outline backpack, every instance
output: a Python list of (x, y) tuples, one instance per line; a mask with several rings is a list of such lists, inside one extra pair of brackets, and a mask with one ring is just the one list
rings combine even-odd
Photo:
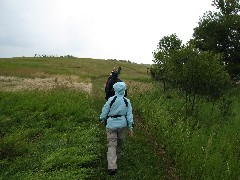
[[(116, 95), (110, 103), (110, 110), (113, 104), (116, 100), (117, 96)], [(128, 102), (125, 97), (123, 97), (126, 107), (128, 107)]]
[[(108, 114), (109, 113), (112, 106), (115, 101), (116, 101), (117, 97), (116, 95), (110, 103), (110, 107), (109, 110)], [(124, 103), (125, 101), (126, 108), (128, 108), (128, 102), (126, 98), (124, 97), (123, 96)], [(116, 115), (112, 116), (107, 116), (107, 119), (110, 117), (117, 118), (117, 117), (121, 117), (123, 115)], [(125, 115), (127, 123), (127, 127), (128, 125), (128, 123), (126, 115)], [(107, 120), (105, 121), (105, 125), (107, 125)], [(134, 122), (132, 125), (133, 129), (134, 127)]]
[[(115, 101), (116, 101), (117, 97), (116, 95), (110, 103), (110, 107), (109, 110), (108, 114), (109, 113), (112, 106)], [(126, 108), (128, 108), (128, 102), (125, 97), (123, 97), (124, 103), (125, 101)], [(109, 117), (115, 118), (123, 116), (121, 115), (115, 115), (113, 116), (107, 116), (107, 120)], [(105, 126), (107, 123), (107, 121), (105, 121)], [(127, 123), (128, 125), (128, 120)]]

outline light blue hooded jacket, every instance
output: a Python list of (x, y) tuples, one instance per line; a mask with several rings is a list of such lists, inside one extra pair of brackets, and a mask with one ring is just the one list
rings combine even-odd
[[(122, 128), (127, 126), (128, 125), (130, 129), (133, 129), (133, 120), (132, 107), (129, 99), (125, 98), (127, 100), (128, 104), (127, 108), (124, 100), (124, 96), (126, 88), (126, 84), (123, 82), (118, 82), (113, 85), (113, 87), (115, 92), (115, 96), (113, 96), (109, 98), (102, 109), (102, 112), (100, 116), (100, 121), (108, 120), (107, 121), (106, 129), (107, 128), (113, 129), (118, 128)], [(116, 99), (110, 109), (110, 105), (116, 95), (118, 97)], [(112, 117), (110, 116), (115, 116), (117, 115), (120, 117)]]

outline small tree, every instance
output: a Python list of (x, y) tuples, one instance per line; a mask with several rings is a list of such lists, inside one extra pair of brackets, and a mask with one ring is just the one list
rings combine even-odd
[(194, 42), (197, 48), (203, 51), (211, 51), (215, 53), (219, 53), (223, 55), (222, 63), (226, 65), (229, 73), (232, 79), (237, 76), (240, 72), (240, 13), (240, 4), (239, 0), (213, 0), (213, 5), (220, 11), (216, 12), (212, 12), (210, 11), (204, 14), (200, 21), (195, 29), (193, 34)]
[(152, 61), (157, 64), (152, 65), (151, 70), (151, 74), (153, 78), (157, 80), (162, 81), (164, 86), (164, 91), (166, 87), (166, 84), (168, 80), (166, 75), (168, 70), (166, 65), (171, 51), (176, 49), (180, 49), (182, 45), (182, 41), (178, 38), (176, 34), (173, 34), (169, 36), (164, 36), (159, 42), (157, 48), (153, 53), (154, 60)]
[(201, 52), (198, 50), (188, 46), (178, 50), (171, 51), (170, 57), (166, 66), (168, 67), (167, 79), (171, 79), (171, 85), (179, 89), (185, 93), (186, 101), (185, 103), (186, 107), (186, 111), (191, 114), (196, 106), (196, 101), (199, 96), (206, 96), (214, 100), (218, 98), (221, 94), (229, 81), (229, 76), (224, 67), (221, 63), (221, 56), (212, 53), (207, 51), (205, 52)]
[(221, 94), (229, 81), (229, 75), (227, 72), (221, 55), (208, 51), (201, 51), (195, 48), (194, 41), (189, 41), (188, 45), (182, 45), (182, 41), (174, 34), (169, 36), (165, 36), (159, 41), (158, 48), (153, 52), (155, 64), (151, 66), (151, 74), (153, 78), (158, 81), (162, 81), (164, 85), (164, 91), (167, 83), (173, 87), (185, 92), (186, 102), (186, 112), (192, 114), (196, 106), (196, 102), (200, 96), (206, 96), (213, 100), (215, 100), (221, 96)]

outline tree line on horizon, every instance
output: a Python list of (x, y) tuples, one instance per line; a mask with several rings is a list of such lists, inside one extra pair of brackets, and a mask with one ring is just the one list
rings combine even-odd
[(77, 58), (72, 55), (63, 55), (65, 56), (61, 55), (60, 56), (58, 55), (53, 55), (39, 54), (35, 54), (34, 57), (45, 57), (43, 58), (50, 57), (59, 57), (72, 58)]

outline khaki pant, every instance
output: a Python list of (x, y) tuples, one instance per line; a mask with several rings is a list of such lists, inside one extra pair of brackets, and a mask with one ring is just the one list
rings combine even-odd
[(120, 158), (123, 144), (124, 141), (125, 131), (126, 128), (109, 129), (107, 127), (106, 131), (107, 133), (108, 147), (107, 157), (108, 163), (108, 169), (117, 169), (117, 159)]

